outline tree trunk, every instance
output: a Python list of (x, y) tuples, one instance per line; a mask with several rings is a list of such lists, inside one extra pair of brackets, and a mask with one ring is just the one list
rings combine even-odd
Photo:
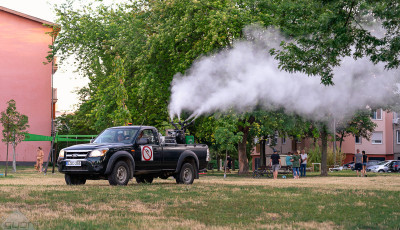
[(227, 165), (227, 155), (228, 157), (227, 152), (229, 151), (226, 150), (224, 162), (223, 168), (224, 170), (224, 177), (226, 177)]
[(321, 176), (328, 176), (327, 163), (327, 149), (328, 135), (327, 130), (325, 124), (322, 128), (321, 135), (322, 148), (321, 157)]
[(239, 142), (238, 146), (239, 170), (239, 174), (247, 174), (249, 170), (247, 154), (246, 153), (246, 145), (248, 132), (246, 132), (245, 134), (244, 132), (243, 138), (241, 142)]
[[(238, 129), (243, 133), (243, 137), (241, 141), (238, 144), (238, 152), (239, 170), (238, 174), (248, 174), (249, 172), (249, 164), (247, 156), (246, 148), (248, 135), (249, 133), (250, 127), (249, 125), (245, 126), (239, 125)], [(243, 124), (246, 124), (247, 122), (251, 125), (255, 120), (255, 119), (252, 115), (247, 121), (245, 120), (242, 121)]]
[(265, 167), (267, 164), (266, 160), (266, 156), (265, 151), (266, 153), (265, 144), (266, 142), (264, 138), (261, 140), (260, 141), (260, 165)]
[(8, 165), (8, 156), (9, 148), (9, 144), (7, 141), (7, 146), (6, 161), (5, 176), (6, 177), (7, 177)]
[(15, 143), (13, 143), (13, 162), (12, 165), (14, 174), (16, 171), (16, 153), (15, 149), (16, 149)]
[(342, 145), (344, 137), (342, 136), (339, 143), (339, 149), (340, 163), (338, 164), (342, 165), (343, 164), (342, 149)]

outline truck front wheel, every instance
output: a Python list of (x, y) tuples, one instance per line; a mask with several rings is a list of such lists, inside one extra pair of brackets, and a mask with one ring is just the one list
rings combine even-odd
[(82, 185), (86, 183), (86, 178), (80, 175), (65, 174), (65, 180), (67, 185)]
[(179, 184), (192, 184), (194, 180), (195, 176), (195, 170), (192, 164), (188, 163), (184, 163), (179, 173), (176, 177), (176, 182)]
[(129, 181), (129, 177), (130, 173), (129, 168), (126, 162), (122, 161), (118, 161), (114, 166), (114, 167), (111, 173), (108, 177), (109, 184), (112, 185), (127, 185)]

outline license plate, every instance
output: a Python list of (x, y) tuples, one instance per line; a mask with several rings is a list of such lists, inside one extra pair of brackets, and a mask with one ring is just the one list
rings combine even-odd
[(66, 166), (81, 166), (81, 161), (67, 161), (66, 164)]

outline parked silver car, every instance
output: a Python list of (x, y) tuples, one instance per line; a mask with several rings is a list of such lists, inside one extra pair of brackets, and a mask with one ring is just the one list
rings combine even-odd
[(369, 160), (366, 165), (366, 169), (367, 168), (371, 166), (377, 165), (379, 163), (383, 161), (375, 160)]
[(370, 166), (366, 168), (366, 171), (369, 172), (386, 172), (391, 171), (391, 167), (395, 160), (386, 160), (388, 161), (383, 161), (375, 165)]

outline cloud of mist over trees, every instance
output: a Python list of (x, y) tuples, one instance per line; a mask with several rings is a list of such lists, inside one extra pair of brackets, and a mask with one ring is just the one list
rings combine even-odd
[(340, 66), (334, 68), (334, 86), (324, 86), (318, 76), (310, 76), (300, 73), (289, 73), (278, 69), (278, 63), (267, 51), (272, 48), (278, 48), (279, 42), (284, 39), (273, 29), (263, 30), (249, 26), (245, 31), (247, 40), (235, 43), (232, 49), (222, 51), (211, 56), (199, 58), (185, 74), (176, 74), (172, 83), (172, 90), (169, 108), (171, 118), (178, 116), (184, 111), (192, 113), (196, 116), (218, 112), (226, 112), (232, 109), (239, 113), (253, 110), (259, 106), (267, 110), (274, 108), (283, 108), (290, 113), (295, 113), (314, 120), (321, 120), (327, 116), (332, 115), (339, 119), (350, 116), (357, 110), (370, 106), (377, 106), (388, 103), (394, 98), (396, 75), (399, 76), (399, 71), (386, 71), (383, 64), (374, 65), (366, 58), (355, 60), (350, 57), (344, 58)]

